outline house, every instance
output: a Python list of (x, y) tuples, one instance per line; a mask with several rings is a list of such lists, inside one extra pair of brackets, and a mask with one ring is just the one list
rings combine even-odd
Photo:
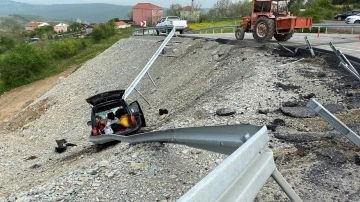
[(193, 21), (197, 21), (199, 19), (201, 11), (197, 8), (193, 8), (193, 10), (191, 6), (185, 6), (185, 8), (184, 6), (180, 12), (180, 18), (183, 20)]
[(163, 8), (159, 6), (149, 3), (139, 3), (135, 5), (132, 10), (133, 14), (133, 22), (134, 20), (135, 24), (140, 25), (142, 20), (147, 22), (147, 25), (154, 25), (157, 21), (161, 19), (163, 15)]
[(68, 27), (68, 25), (63, 23), (60, 23), (54, 26), (54, 31), (58, 33), (65, 32), (69, 31), (68, 30), (69, 25)]
[(87, 34), (92, 33), (92, 32), (94, 28), (93, 26), (88, 24), (82, 23), (81, 24), (83, 28), (81, 29)]
[(121, 28), (125, 28), (130, 27), (132, 26), (123, 21), (117, 21), (119, 22), (115, 22), (115, 27), (119, 29)]
[(25, 25), (25, 27), (26, 31), (30, 31), (29, 32), (33, 31), (37, 28), (38, 28), (42, 26), (49, 26), (49, 24), (45, 22), (29, 22), (29, 23)]

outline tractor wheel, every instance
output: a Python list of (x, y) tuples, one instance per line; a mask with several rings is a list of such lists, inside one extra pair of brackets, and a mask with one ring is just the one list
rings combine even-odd
[(243, 40), (245, 35), (245, 32), (243, 28), (238, 28), (235, 33), (235, 36), (237, 40)]
[(184, 32), (184, 30), (179, 30), (180, 34), (183, 34)]
[(293, 34), (291, 33), (288, 33), (284, 34), (274, 34), (274, 38), (278, 41), (287, 41), (291, 38)]
[(273, 20), (263, 16), (261, 17), (259, 17), (257, 21), (255, 23), (253, 33), (254, 38), (259, 42), (264, 42), (268, 41), (274, 36), (275, 28), (274, 22)]

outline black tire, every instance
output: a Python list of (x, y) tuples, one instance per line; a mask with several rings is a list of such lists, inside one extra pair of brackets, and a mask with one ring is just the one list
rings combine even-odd
[(254, 38), (259, 42), (265, 42), (270, 41), (273, 36), (274, 36), (275, 30), (274, 20), (270, 19), (266, 17), (262, 16), (263, 17), (259, 17), (257, 21), (255, 23), (253, 33)]
[(160, 31), (158, 30), (156, 30), (157, 37), (158, 36), (160, 35)]
[(237, 29), (235, 33), (235, 36), (237, 40), (243, 40), (245, 35), (245, 33), (244, 29), (240, 27), (240, 28)]
[(184, 32), (184, 30), (179, 30), (180, 34), (183, 34)]
[(274, 34), (274, 38), (278, 41), (287, 41), (291, 38), (293, 34), (291, 33), (288, 33), (284, 34)]
[(337, 20), (340, 21), (342, 20), (342, 17), (337, 17)]
[(360, 24), (360, 23), (359, 19), (358, 21), (355, 21), (354, 24)]

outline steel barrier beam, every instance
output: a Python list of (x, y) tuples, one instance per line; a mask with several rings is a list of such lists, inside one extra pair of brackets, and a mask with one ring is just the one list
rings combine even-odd
[(122, 98), (125, 99), (128, 97), (140, 81), (150, 68), (154, 62), (161, 53), (167, 44), (171, 39), (175, 33), (175, 27), (173, 27), (171, 32), (168, 35), (155, 53), (142, 70), (128, 87), (125, 91), (125, 92)]
[(331, 113), (319, 103), (314, 99), (312, 98), (306, 105), (323, 118), (336, 129), (348, 139), (360, 148), (360, 137), (348, 127), (338, 119)]
[(187, 145), (193, 147), (206, 150), (229, 155), (232, 153), (249, 139), (256, 133), (262, 133), (267, 134), (267, 130), (266, 127), (261, 127), (257, 126), (240, 124), (241, 125), (213, 126), (183, 128), (171, 129), (160, 131), (156, 131), (145, 133), (143, 133), (127, 136), (112, 134), (108, 135), (92, 136), (89, 137), (90, 142), (97, 144), (102, 144), (113, 141), (122, 141), (132, 143), (157, 142), (163, 142)]
[(158, 142), (181, 144), (210, 151), (229, 155), (225, 160), (186, 193), (178, 199), (178, 202), (195, 202), (236, 201), (253, 201), (271, 175), (292, 201), (298, 202), (302, 201), (292, 188), (278, 171), (275, 164), (272, 151), (267, 147), (268, 139), (267, 130), (266, 126), (256, 126), (248, 124), (241, 124), (237, 125), (211, 126), (171, 129), (162, 131), (156, 131), (127, 136), (115, 135), (102, 135), (89, 138), (95, 144), (100, 144), (112, 141), (123, 141), (131, 143)]

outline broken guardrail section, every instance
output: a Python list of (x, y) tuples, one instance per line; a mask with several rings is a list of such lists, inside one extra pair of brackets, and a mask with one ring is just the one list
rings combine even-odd
[(224, 154), (229, 155), (225, 160), (180, 198), (178, 202), (201, 202), (230, 201), (253, 201), (268, 179), (272, 176), (292, 201), (298, 202), (302, 201), (280, 173), (277, 169), (273, 157), (273, 153), (268, 147), (268, 137), (266, 125), (262, 127), (246, 124), (240, 124), (239, 125), (211, 126), (172, 129), (161, 131), (156, 131), (128, 136), (114, 135), (104, 135), (93, 137), (90, 136), (90, 141), (96, 144), (100, 144), (115, 140), (133, 143), (158, 142), (179, 144)]
[(342, 51), (337, 49), (333, 44), (331, 41), (329, 44), (331, 48), (335, 54), (339, 59), (340, 60), (340, 64), (339, 65), (346, 69), (348, 72), (352, 74), (360, 81), (360, 75), (355, 68), (347, 58), (342, 52)]
[[(172, 30), (168, 35), (155, 53), (142, 70), (128, 87), (125, 91), (125, 92), (122, 98), (125, 99), (127, 98), (136, 87), (137, 85), (146, 73), (148, 73), (148, 71), (151, 67), (154, 62), (161, 53), (164, 48), (174, 35), (176, 30), (174, 25), (172, 28)], [(150, 75), (150, 78), (152, 81), (153, 83), (153, 81)], [(135, 91), (139, 92), (138, 90)], [(142, 97), (144, 98), (143, 95)], [(147, 74), (149, 75), (151, 74)], [(155, 86), (155, 83), (154, 84)]]
[(360, 148), (360, 136), (359, 136), (342, 122), (338, 119), (331, 113), (319, 103), (314, 99), (312, 98), (306, 105), (323, 118), (336, 129), (348, 139)]

